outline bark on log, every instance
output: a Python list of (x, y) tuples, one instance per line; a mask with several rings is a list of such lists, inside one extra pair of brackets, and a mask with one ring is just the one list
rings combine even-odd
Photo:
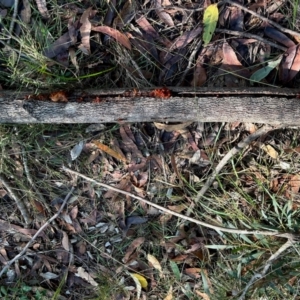
[[(172, 96), (167, 99), (148, 97), (123, 97), (124, 90), (88, 90), (84, 93), (94, 96), (98, 95), (101, 99), (101, 103), (80, 103), (76, 102), (58, 103), (49, 101), (27, 100), (29, 92), (0, 91), (0, 123), (93, 123), (116, 122), (150, 122), (154, 121), (167, 122), (183, 122), (190, 121), (213, 122), (231, 122), (235, 121), (276, 124), (300, 125), (300, 101), (298, 97), (300, 90), (292, 89), (264, 89), (260, 88), (246, 89), (212, 89), (204, 88), (196, 90), (192, 88), (170, 88)], [(84, 91), (73, 92), (73, 99)]]

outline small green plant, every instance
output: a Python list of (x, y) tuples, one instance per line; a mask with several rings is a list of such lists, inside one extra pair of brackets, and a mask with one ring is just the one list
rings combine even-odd
[(31, 287), (20, 281), (13, 286), (0, 286), (0, 295), (1, 299), (8, 300), (45, 300), (46, 290), (43, 290), (35, 289)]

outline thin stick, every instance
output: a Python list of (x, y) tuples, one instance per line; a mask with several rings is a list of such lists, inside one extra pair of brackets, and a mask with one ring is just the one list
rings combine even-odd
[(177, 86), (181, 86), (182, 82), (185, 80), (187, 73), (191, 70), (192, 66), (193, 62), (194, 64), (194, 59), (199, 50), (202, 45), (201, 41), (198, 41), (196, 46), (191, 53), (188, 60), (188, 64), (183, 73), (179, 81), (176, 85)]
[(131, 197), (147, 204), (167, 213), (180, 218), (202, 226), (214, 229), (214, 230), (231, 233), (238, 234), (252, 235), (261, 234), (259, 235), (274, 236), (289, 238), (294, 237), (293, 233), (285, 233), (277, 231), (268, 231), (252, 230), (254, 231), (248, 230), (244, 230), (228, 228), (214, 225), (201, 221), (192, 218), (178, 213), (158, 205), (152, 202), (135, 195), (126, 191), (121, 190), (112, 186), (99, 182), (80, 173), (72, 170), (64, 166), (61, 169), (67, 172), (78, 176), (86, 180), (95, 184), (117, 192)]
[(0, 180), (5, 188), (8, 192), (11, 198), (15, 201), (18, 208), (25, 221), (26, 224), (30, 224), (32, 220), (28, 211), (24, 203), (13, 190), (13, 188), (12, 187), (4, 176), (5, 175), (0, 174)]
[(250, 145), (250, 143), (260, 137), (264, 134), (273, 129), (274, 128), (269, 125), (264, 125), (258, 130), (252, 134), (248, 136), (236, 146), (229, 151), (223, 158), (219, 163), (200, 191), (198, 193), (195, 200), (197, 204), (197, 201), (198, 203), (210, 187), (221, 170), (228, 162), (233, 156), (241, 151), (245, 148)]
[(300, 33), (296, 32), (292, 30), (287, 29), (283, 27), (277, 23), (273, 21), (268, 19), (269, 18), (264, 17), (259, 14), (255, 12), (250, 10), (243, 6), (230, 0), (224, 0), (224, 2), (225, 2), (232, 5), (237, 7), (247, 12), (248, 13), (253, 15), (270, 24), (281, 31), (285, 33), (287, 33), (293, 36), (296, 36), (300, 38)]
[(239, 299), (240, 300), (244, 300), (247, 292), (251, 286), (255, 281), (260, 279), (265, 276), (268, 270), (271, 266), (274, 260), (278, 258), (280, 254), (281, 254), (294, 244), (296, 243), (296, 241), (292, 239), (288, 239), (285, 244), (284, 244), (272, 255), (270, 257), (267, 261), (265, 266), (262, 272), (260, 273), (255, 273), (250, 280), (246, 286), (242, 294)]
[(6, 264), (4, 268), (1, 270), (0, 274), (0, 278), (9, 267), (17, 260), (23, 256), (23, 255), (26, 251), (32, 244), (42, 231), (54, 220), (58, 217), (69, 199), (74, 190), (74, 187), (72, 187), (70, 191), (65, 198), (62, 204), (57, 213), (50, 218), (35, 234), (31, 239), (25, 246), (22, 251)]
[(34, 183), (28, 167), (27, 158), (25, 152), (25, 150), (23, 146), (21, 146), (22, 152), (22, 156), (24, 168), (25, 173), (28, 181), (31, 187), (35, 192), (39, 198), (40, 201), (42, 202), (46, 209), (48, 213), (52, 212), (46, 200), (39, 190), (36, 187)]
[(257, 35), (244, 32), (235, 31), (224, 29), (216, 29), (215, 31), (220, 33), (224, 33), (236, 36), (243, 37), (251, 38), (259, 41), (263, 43), (268, 44), (273, 47), (279, 49), (286, 52), (287, 48), (283, 46), (281, 46), (275, 43), (265, 39)]

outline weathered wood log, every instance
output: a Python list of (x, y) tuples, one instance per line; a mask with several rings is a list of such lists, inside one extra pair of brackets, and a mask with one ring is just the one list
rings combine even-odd
[[(72, 92), (69, 102), (62, 103), (34, 100), (34, 97), (28, 97), (30, 92), (0, 91), (0, 123), (93, 123), (116, 122), (150, 122), (154, 121), (169, 122), (201, 121), (206, 122), (230, 122), (234, 121), (279, 124), (285, 124), (300, 125), (300, 101), (298, 97), (300, 90), (296, 89), (264, 89), (260, 88), (236, 89), (226, 89), (222, 88), (216, 89), (203, 88), (198, 89), (190, 88), (169, 88), (172, 96), (167, 99), (137, 96), (141, 93), (130, 96), (124, 89), (110, 90), (89, 90)], [(77, 102), (78, 95), (88, 95), (92, 97), (98, 97), (98, 103), (90, 102)]]

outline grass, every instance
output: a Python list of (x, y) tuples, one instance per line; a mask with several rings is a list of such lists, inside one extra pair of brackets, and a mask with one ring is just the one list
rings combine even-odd
[[(149, 222), (141, 225), (132, 225), (126, 238), (122, 238), (122, 233), (107, 201), (103, 203), (102, 192), (94, 187), (96, 193), (93, 197), (102, 216), (99, 221), (107, 224), (109, 229), (102, 232), (97, 228), (92, 230), (84, 229), (84, 233), (76, 237), (77, 241), (83, 240), (88, 250), (97, 262), (90, 265), (84, 259), (84, 268), (93, 272), (99, 287), (88, 292), (87, 299), (109, 299), (116, 295), (132, 295), (131, 288), (135, 290), (135, 283), (127, 272), (138, 272), (144, 276), (152, 286), (147, 290), (142, 289), (142, 294), (159, 296), (163, 300), (171, 289), (174, 298), (198, 299), (197, 291), (209, 295), (210, 299), (236, 299), (256, 270), (262, 269), (266, 261), (283, 243), (282, 239), (269, 237), (214, 233), (209, 230), (188, 224), (174, 217), (165, 223), (161, 221), (160, 215), (149, 216)], [(293, 201), (284, 196), (288, 188), (287, 181), (283, 182), (281, 188), (274, 192), (269, 184), (274, 178), (274, 163), (261, 149), (253, 149), (252, 153), (245, 154), (235, 158), (218, 177), (216, 184), (193, 211), (193, 216), (197, 219), (227, 227), (237, 228), (270, 229), (299, 232), (299, 209), (292, 206)], [(100, 163), (98, 170), (104, 170), (103, 160), (98, 160), (86, 165), (89, 154), (82, 154), (74, 163), (68, 160), (69, 151), (84, 137), (85, 140), (94, 139), (93, 133), (85, 134), (85, 125), (1, 125), (1, 171), (7, 176), (14, 175), (10, 180), (21, 195), (26, 195), (27, 199), (34, 199), (35, 193), (30, 192), (26, 176), (18, 175), (17, 168), (23, 165), (20, 154), (22, 145), (28, 160), (29, 169), (35, 184), (49, 202), (65, 193), (67, 184), (71, 179), (59, 170), (61, 163), (69, 163), (71, 167), (99, 180), (106, 180), (102, 171), (95, 174), (95, 167)], [(274, 262), (273, 267), (264, 278), (253, 285), (248, 294), (251, 299), (259, 299), (267, 296), (268, 299), (292, 299), (298, 294), (299, 258), (298, 248), (294, 247)], [(169, 184), (160, 183), (162, 190), (152, 199), (163, 206), (184, 204), (189, 205), (186, 199), (194, 197), (204, 182), (205, 177), (199, 184), (187, 181), (183, 189), (174, 182), (172, 197), (165, 197)], [(91, 187), (81, 181), (76, 201), (80, 212), (86, 215), (92, 211), (90, 196)], [(139, 267), (123, 262), (124, 255), (136, 237), (146, 237), (145, 242), (135, 250), (135, 257), (132, 262), (137, 261)], [(192, 239), (201, 240), (206, 250), (201, 251), (194, 256), (177, 261), (176, 257), (183, 255), (191, 247)], [(111, 137), (118, 137), (118, 127), (111, 125), (100, 135), (103, 142), (108, 144)], [(125, 211), (126, 215), (142, 215), (147, 213), (138, 203), (133, 203)], [(297, 162), (298, 155), (281, 153), (279, 160), (292, 164)], [(161, 274), (146, 260), (149, 253), (159, 261), (161, 268)], [(294, 137), (293, 143), (297, 146), (297, 133), (293, 130), (273, 137), (280, 140), (280, 135), (286, 137)], [(188, 268), (199, 268), (197, 281), (185, 273)], [(54, 293), (62, 295), (65, 289), (56, 284)], [(8, 210), (1, 216), (9, 219), (16, 213)], [(150, 183), (156, 185), (157, 174), (153, 173)], [(213, 154), (211, 158), (214, 164), (218, 162), (219, 157)], [(249, 160), (249, 156), (260, 158), (259, 162)], [(218, 134), (221, 140), (224, 127)], [(29, 286), (24, 276), (24, 286)], [(80, 263), (80, 255), (75, 262)], [(74, 292), (74, 296), (79, 294), (79, 290)], [(42, 285), (46, 290), (51, 287)], [(23, 293), (21, 287), (17, 293)], [(167, 173), (167, 180), (172, 173)], [(293, 173), (298, 170), (294, 166)], [(170, 159), (166, 156), (166, 163)], [(154, 151), (150, 145), (149, 150)], [(114, 165), (118, 170), (120, 166)]]

